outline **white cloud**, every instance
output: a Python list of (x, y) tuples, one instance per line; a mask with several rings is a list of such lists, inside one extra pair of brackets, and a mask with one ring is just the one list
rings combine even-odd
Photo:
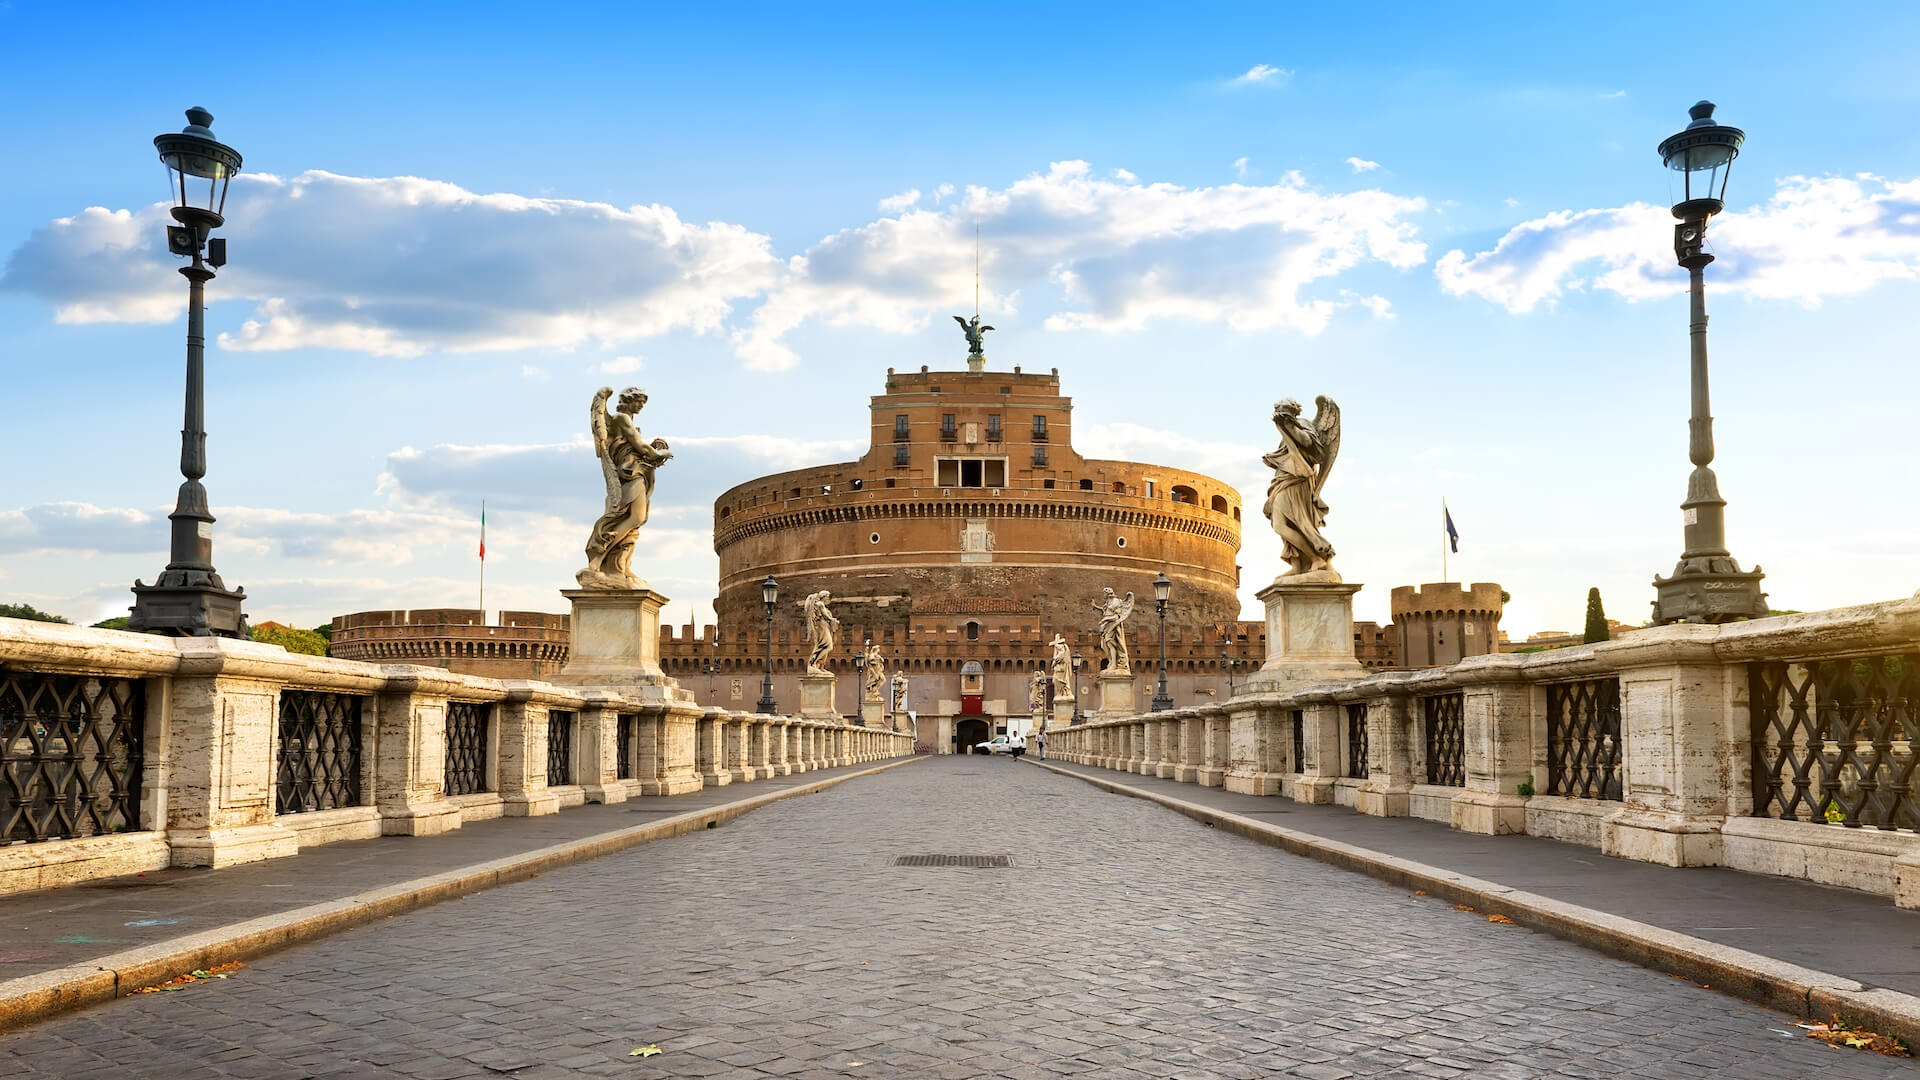
[(1247, 174), (1248, 158), (1244, 156), (1235, 159), (1232, 163), (1232, 167), (1234, 170), (1237, 178), (1244, 179)]
[[(289, 180), (263, 173), (236, 179), (226, 214), (237, 257), (209, 293), (214, 302), (238, 296), (256, 303), (255, 317), (219, 344), (242, 351), (322, 346), (404, 357), (432, 350), (469, 351), (619, 342), (680, 330), (716, 332), (737, 301), (760, 294), (780, 267), (767, 237), (727, 223), (688, 224), (669, 208), (470, 192), (453, 184), (411, 177), (358, 178), (311, 170)], [(187, 298), (157, 237), (168, 219), (165, 203), (133, 212), (93, 207), (35, 230), (11, 256), (0, 278), (0, 289), (32, 294), (53, 304), (59, 322), (160, 322), (177, 318)]]
[(1628, 92), (1624, 89), (1620, 89), (1613, 91), (1604, 93), (1599, 96), (1603, 99), (1622, 99), (1628, 96)]
[(1248, 85), (1271, 84), (1287, 81), (1294, 73), (1289, 69), (1285, 69), (1262, 63), (1253, 66), (1247, 71), (1231, 80), (1232, 85)]
[(1363, 159), (1353, 155), (1344, 160), (1355, 173), (1363, 173), (1376, 170), (1380, 167), (1379, 162)]
[(536, 365), (526, 364), (521, 367), (521, 375), (526, 378), (544, 381), (550, 377), (546, 369)]
[(0, 553), (16, 555), (47, 551), (62, 551), (88, 554), (103, 553), (130, 553), (166, 549), (168, 524), (162, 516), (131, 508), (104, 508), (81, 502), (60, 502), (0, 512)]
[(942, 183), (935, 189), (935, 200), (936, 204), (942, 202), (953, 195), (956, 189), (952, 183)]
[[(1713, 289), (1816, 306), (1824, 297), (1860, 293), (1883, 281), (1920, 278), (1920, 180), (1899, 182), (1865, 174), (1856, 177), (1784, 178), (1765, 205), (1716, 216), (1709, 232), (1710, 247), (1719, 258), (1711, 272)], [(1569, 290), (1604, 290), (1633, 301), (1666, 296), (1685, 286), (1686, 273), (1675, 265), (1671, 251), (1673, 219), (1666, 209), (1638, 203), (1620, 208), (1557, 212), (1516, 225), (1489, 250), (1472, 255), (1452, 250), (1434, 268), (1443, 289), (1455, 295), (1478, 295), (1519, 314), (1553, 302)]]
[(625, 355), (616, 357), (599, 365), (599, 370), (606, 374), (630, 374), (639, 371), (644, 365), (644, 358), (639, 356)]
[(1375, 190), (1333, 195), (1314, 190), (1295, 172), (1265, 187), (1234, 184), (1206, 188), (1097, 178), (1086, 162), (1067, 161), (998, 189), (973, 187), (945, 210), (918, 209), (829, 236), (790, 262), (788, 275), (734, 338), (737, 349), (753, 368), (784, 369), (798, 362), (782, 337), (809, 320), (903, 332), (920, 329), (941, 310), (972, 294), (975, 224), (993, 239), (984, 252), (987, 285), (1009, 290), (986, 301), (1004, 311), (1010, 291), (1032, 282), (1052, 285), (1063, 307), (1044, 322), (1049, 329), (1132, 330), (1166, 317), (1224, 323), (1237, 330), (1290, 329), (1309, 334), (1321, 331), (1339, 305), (1312, 292), (1313, 285), (1372, 260), (1403, 270), (1424, 263), (1427, 253), (1408, 218), (1426, 209), (1424, 201)]
[(921, 190), (915, 188), (898, 194), (881, 199), (878, 203), (878, 209), (883, 213), (892, 214), (907, 210), (918, 203), (922, 196)]

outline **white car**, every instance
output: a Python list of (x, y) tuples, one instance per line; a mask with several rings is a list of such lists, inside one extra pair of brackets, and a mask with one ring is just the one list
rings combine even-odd
[(1010, 737), (1006, 735), (999, 735), (989, 741), (975, 744), (972, 751), (977, 754), (1006, 754), (1012, 752), (1012, 745)]

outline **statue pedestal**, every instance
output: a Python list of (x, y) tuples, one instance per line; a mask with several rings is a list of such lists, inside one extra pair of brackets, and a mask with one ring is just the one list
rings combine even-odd
[(1047, 730), (1059, 730), (1068, 728), (1072, 726), (1076, 703), (1074, 699), (1063, 699), (1056, 698)]
[(861, 704), (860, 716), (862, 725), (869, 728), (883, 729), (887, 727), (886, 702), (879, 700), (863, 700)]
[(835, 677), (830, 674), (805, 673), (800, 676), (801, 701), (800, 715), (808, 719), (838, 721), (839, 717), (834, 706)]
[(576, 589), (561, 591), (571, 604), (569, 661), (566, 666), (548, 680), (559, 685), (603, 687), (643, 699), (692, 701), (691, 691), (681, 690), (676, 682), (664, 675), (659, 662), (659, 613), (668, 599), (649, 589)]
[(1261, 668), (1246, 681), (1244, 693), (1257, 694), (1315, 684), (1342, 682), (1363, 677), (1366, 669), (1355, 659), (1352, 636), (1352, 598), (1363, 586), (1338, 582), (1292, 582), (1282, 579), (1256, 593), (1266, 606), (1268, 656)]
[(1134, 679), (1130, 672), (1102, 671), (1099, 676), (1100, 696), (1097, 717), (1102, 720), (1117, 719), (1133, 715), (1136, 711)]

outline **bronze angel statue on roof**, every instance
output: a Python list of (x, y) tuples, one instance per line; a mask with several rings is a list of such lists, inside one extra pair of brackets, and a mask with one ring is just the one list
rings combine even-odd
[(615, 411), (610, 414), (605, 406), (615, 392), (609, 386), (598, 389), (590, 406), (590, 424), (606, 487), (604, 514), (595, 523), (586, 546), (587, 566), (576, 574), (576, 581), (585, 589), (644, 589), (647, 584), (633, 575), (630, 566), (639, 528), (647, 522), (657, 468), (672, 457), (664, 438), (645, 443), (633, 419), (648, 401), (645, 391), (630, 387), (620, 393)]
[(985, 332), (997, 329), (990, 325), (982, 326), (977, 313), (970, 321), (958, 315), (952, 316), (961, 327), (969, 345), (969, 356), (984, 356), (983, 337)]
[(1341, 426), (1340, 410), (1332, 399), (1322, 394), (1316, 398), (1317, 413), (1310, 423), (1302, 419), (1300, 402), (1289, 398), (1276, 404), (1272, 419), (1282, 438), (1278, 448), (1261, 459), (1273, 472), (1263, 510), (1284, 545), (1284, 557), (1292, 568), (1280, 577), (1297, 579), (1311, 574), (1314, 580), (1336, 582), (1341, 580), (1331, 564), (1335, 550), (1322, 534), (1328, 507), (1320, 494), (1340, 448)]

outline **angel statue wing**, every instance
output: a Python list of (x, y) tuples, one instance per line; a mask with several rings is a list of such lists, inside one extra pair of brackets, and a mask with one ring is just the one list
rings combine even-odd
[(962, 328), (964, 332), (971, 333), (971, 327), (966, 319), (957, 315), (952, 316), (955, 320)]
[(1327, 395), (1320, 395), (1315, 398), (1317, 409), (1313, 424), (1319, 434), (1324, 448), (1321, 462), (1316, 474), (1313, 486), (1313, 494), (1318, 497), (1337, 456), (1341, 441), (1341, 413), (1336, 403)]
[(1124, 600), (1118, 610), (1117, 615), (1117, 622), (1123, 622), (1129, 618), (1133, 610), (1134, 604), (1134, 592), (1128, 591)]
[(603, 470), (603, 477), (607, 491), (607, 506), (611, 508), (618, 505), (621, 500), (621, 483), (609, 443), (608, 417), (605, 406), (613, 393), (612, 387), (602, 387), (596, 392), (590, 407), (590, 425), (595, 451)]

